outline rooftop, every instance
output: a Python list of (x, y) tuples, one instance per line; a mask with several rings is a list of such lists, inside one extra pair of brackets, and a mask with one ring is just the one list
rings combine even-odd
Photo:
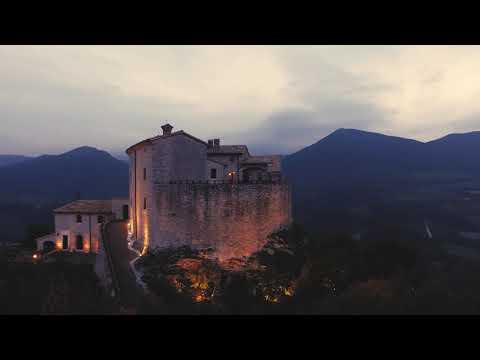
[(55, 213), (73, 213), (96, 214), (107, 214), (112, 213), (112, 204), (111, 200), (78, 200), (67, 204), (54, 210)]
[(217, 147), (208, 148), (207, 153), (210, 154), (245, 154), (243, 153), (250, 154), (246, 145), (219, 145), (221, 146)]
[(281, 167), (281, 156), (279, 155), (271, 155), (267, 156), (251, 156), (247, 159), (242, 162), (242, 164), (253, 164), (266, 163), (270, 163), (271, 165), (271, 171), (280, 171)]
[[(183, 135), (188, 137), (192, 139), (205, 145), (207, 145), (208, 144), (204, 141), (182, 130), (181, 130), (165, 135), (158, 135), (141, 141), (129, 147), (126, 151), (127, 154), (135, 148), (143, 146), (143, 145), (151, 143), (157, 140), (162, 139), (168, 138), (174, 136)], [(166, 124), (170, 126), (172, 125)]]

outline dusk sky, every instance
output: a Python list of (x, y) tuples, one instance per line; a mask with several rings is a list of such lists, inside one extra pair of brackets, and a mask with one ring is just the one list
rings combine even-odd
[(134, 143), (159, 133), (161, 125), (167, 122), (205, 140), (220, 137), (223, 143), (247, 144), (253, 152), (288, 154), (313, 143), (337, 128), (353, 128), (379, 132), (426, 141), (451, 133), (480, 130), (480, 46), (0, 46), (0, 154), (17, 154), (34, 155), (63, 152), (79, 146), (89, 145), (118, 154)]

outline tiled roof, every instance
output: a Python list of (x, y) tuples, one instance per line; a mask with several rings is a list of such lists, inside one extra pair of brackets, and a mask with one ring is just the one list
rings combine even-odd
[(221, 146), (217, 147), (208, 148), (207, 151), (208, 154), (242, 154), (246, 153), (249, 154), (248, 149), (246, 145), (219, 145)]
[(266, 163), (270, 163), (271, 165), (271, 170), (269, 171), (280, 171), (281, 167), (281, 156), (279, 155), (271, 155), (267, 156), (251, 156), (247, 159), (243, 161), (242, 160), (242, 164), (251, 164)]
[(84, 213), (93, 214), (112, 213), (112, 204), (111, 200), (78, 200), (67, 204), (54, 210), (55, 213)]
[(135, 144), (129, 147), (126, 151), (128, 153), (136, 147), (141, 146), (145, 144), (150, 143), (159, 139), (167, 138), (172, 136), (183, 135), (188, 137), (205, 145), (207, 145), (208, 144), (204, 141), (189, 134), (182, 130), (181, 130), (174, 132), (169, 135), (158, 135), (151, 138), (146, 139)]

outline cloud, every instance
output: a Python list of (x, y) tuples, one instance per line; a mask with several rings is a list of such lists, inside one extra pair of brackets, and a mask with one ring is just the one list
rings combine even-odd
[(338, 128), (359, 128), (367, 130), (373, 130), (385, 121), (384, 113), (371, 104), (365, 103), (346, 102), (340, 100), (316, 104), (314, 110), (288, 109), (273, 113), (256, 128), (241, 132), (232, 138), (238, 142), (247, 141), (252, 152), (263, 154), (273, 153), (280, 154), (288, 154), (294, 152), (319, 140)]
[(377, 131), (420, 140), (428, 140), (445, 135), (449, 131), (461, 132), (480, 129), (475, 120), (480, 111), (480, 47), (476, 46), (31, 46), (0, 46), (0, 153), (31, 154), (61, 152), (76, 146), (89, 145), (119, 153), (133, 143), (156, 134), (165, 121), (203, 139), (219, 137), (226, 143), (245, 143), (257, 152), (288, 153), (315, 142), (337, 128), (346, 127)]

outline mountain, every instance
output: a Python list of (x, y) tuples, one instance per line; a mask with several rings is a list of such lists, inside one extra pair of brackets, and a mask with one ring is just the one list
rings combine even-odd
[(338, 129), (318, 142), (284, 158), (283, 167), (285, 174), (298, 184), (307, 185), (315, 183), (335, 182), (337, 184), (354, 180), (369, 179), (376, 177), (390, 176), (408, 171), (418, 170), (424, 166), (423, 158), (418, 156), (420, 150), (423, 146), (423, 143), (413, 140), (352, 129)]
[(352, 228), (359, 227), (359, 219), (374, 221), (390, 216), (389, 221), (402, 221), (406, 224), (408, 218), (430, 217), (448, 208), (450, 212), (447, 220), (465, 210), (457, 203), (448, 203), (458, 198), (468, 189), (480, 189), (480, 132), (460, 134), (451, 134), (431, 142), (421, 142), (409, 139), (352, 129), (339, 129), (317, 142), (293, 154), (284, 157), (282, 164), (284, 173), (292, 185), (293, 191), (293, 208), (296, 219), (317, 227), (326, 226)]
[(23, 203), (32, 203), (54, 201), (68, 201), (76, 197), (102, 199), (117, 196), (128, 196), (128, 164), (113, 157), (109, 153), (90, 147), (81, 147), (59, 155), (44, 155), (0, 168), (0, 197), (3, 201), (12, 200)]
[(480, 132), (448, 135), (440, 139), (424, 143), (409, 139), (352, 129), (338, 129), (318, 142), (284, 158), (283, 167), (285, 173), (294, 183), (306, 186), (318, 183), (332, 183), (341, 184), (356, 181), (376, 182), (380, 180), (399, 178), (405, 179), (419, 173), (431, 173), (437, 175), (451, 173), (469, 175), (480, 175), (480, 164), (477, 157), (480, 152)]
[(0, 155), (0, 167), (9, 165), (24, 161), (32, 158), (21, 155)]
[(436, 167), (451, 171), (462, 171), (470, 173), (479, 173), (480, 171), (479, 161), (480, 147), (480, 131), (479, 131), (460, 134), (451, 134), (436, 140), (426, 143), (426, 147), (430, 154), (430, 158), (434, 159)]

